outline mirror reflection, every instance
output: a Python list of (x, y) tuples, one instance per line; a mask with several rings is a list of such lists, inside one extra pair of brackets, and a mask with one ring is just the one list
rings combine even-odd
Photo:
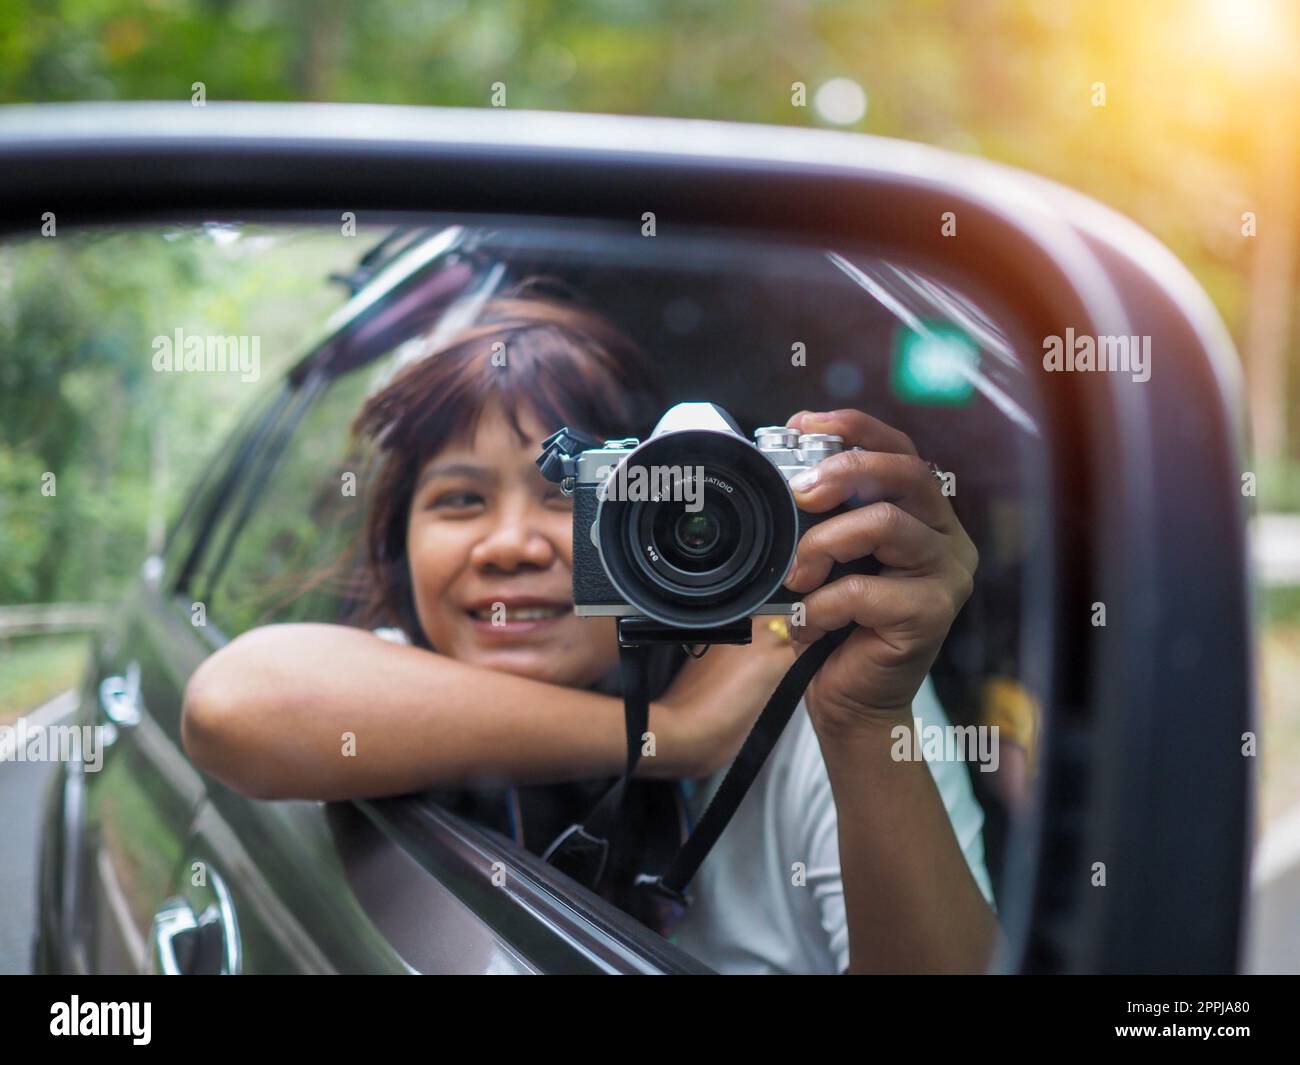
[[(529, 853), (685, 952), (719, 972), (975, 971), (989, 964), (1009, 888), (1008, 841), (1030, 807), (1042, 722), (1021, 640), (1034, 624), (1025, 597), (1046, 483), (1038, 449), (1038, 405), (1021, 360), (1037, 358), (1015, 319), (972, 279), (866, 252), (705, 234), (646, 235), (566, 222), (456, 219), (386, 230), (217, 224), (81, 234), (6, 248), (11, 374), (61, 373), (60, 411), (5, 411), (38, 447), (6, 447), (12, 475), (56, 471), (58, 507), (32, 502), (4, 518), (16, 551), (59, 536), (74, 558), (61, 580), (118, 594), (159, 596), (176, 624), (112, 630), (99, 658), (138, 660), (146, 714), (228, 802), (339, 801), (410, 795), (473, 826), (505, 854)], [(181, 837), (138, 730), (120, 737), (94, 804), (97, 821), (119, 838)], [(719, 788), (741, 750), (766, 757), (731, 805)], [(704, 855), (681, 857), (714, 801), (728, 815)], [(766, 741), (746, 738), (771, 700)], [(57, 441), (44, 429), (56, 419), (77, 428)], [(158, 900), (137, 880), (144, 919)]]

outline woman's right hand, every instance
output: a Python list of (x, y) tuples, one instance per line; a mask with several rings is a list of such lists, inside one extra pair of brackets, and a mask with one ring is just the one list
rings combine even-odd
[(769, 627), (768, 619), (760, 617), (753, 621), (753, 642), (748, 645), (711, 645), (701, 659), (689, 659), (658, 703), (671, 711), (692, 777), (705, 777), (727, 766), (735, 758), (761, 710), (797, 656), (797, 646)]

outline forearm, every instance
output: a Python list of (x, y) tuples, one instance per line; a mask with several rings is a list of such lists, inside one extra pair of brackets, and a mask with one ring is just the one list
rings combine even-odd
[(874, 723), (819, 736), (837, 810), (839, 848), (850, 943), (850, 972), (978, 972), (988, 965), (997, 930), (995, 918), (970, 872), (929, 769), (922, 761), (894, 761), (890, 754), (892, 740), (888, 726)]
[[(424, 650), (386, 642), (363, 630), (331, 625), (280, 625), (255, 630), (233, 641), (199, 667), (187, 688), (182, 731), (187, 750), (199, 765), (237, 790), (262, 798), (340, 799), (397, 794), (484, 782), (529, 784), (607, 776), (619, 772), (625, 759), (622, 703), (616, 698), (481, 669)], [(651, 707), (650, 729), (656, 733), (656, 758), (643, 760), (643, 775), (678, 776), (694, 771), (679, 724), (684, 715), (658, 703)]]

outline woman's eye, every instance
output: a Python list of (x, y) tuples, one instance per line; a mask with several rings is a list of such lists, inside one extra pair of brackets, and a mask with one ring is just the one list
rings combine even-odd
[(469, 491), (451, 491), (434, 496), (428, 504), (428, 509), (433, 509), (453, 512), (473, 509), (483, 505), (486, 501), (480, 493)]
[(556, 507), (567, 510), (572, 508), (572, 497), (565, 494), (558, 490), (552, 492), (548, 492), (544, 497), (544, 501), (546, 505)]

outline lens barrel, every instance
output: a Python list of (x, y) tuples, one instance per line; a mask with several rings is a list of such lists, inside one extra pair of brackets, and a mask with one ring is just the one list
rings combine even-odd
[[(729, 624), (748, 616), (777, 592), (792, 561), (798, 533), (797, 509), (784, 477), (754, 445), (734, 434), (709, 430), (682, 430), (654, 437), (631, 452), (607, 483), (609, 490), (598, 506), (596, 541), (607, 576), (621, 597), (639, 613), (673, 627), (706, 628)], [(654, 496), (619, 491), (625, 485), (654, 486)]]

